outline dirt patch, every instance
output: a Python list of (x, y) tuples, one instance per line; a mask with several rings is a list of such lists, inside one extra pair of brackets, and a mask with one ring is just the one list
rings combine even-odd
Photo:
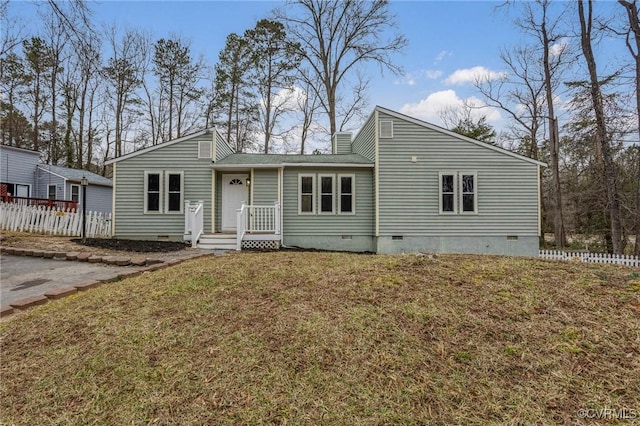
[(160, 241), (131, 240), (121, 239), (101, 239), (89, 238), (83, 243), (81, 239), (72, 239), (71, 241), (77, 244), (86, 246), (119, 251), (145, 253), (162, 252), (164, 253), (183, 250), (187, 247), (186, 244), (178, 242)]

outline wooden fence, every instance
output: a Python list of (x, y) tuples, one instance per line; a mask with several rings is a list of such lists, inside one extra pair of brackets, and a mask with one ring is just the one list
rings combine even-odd
[[(61, 209), (5, 203), (0, 203), (0, 230), (43, 233), (52, 235), (81, 236), (82, 230), (82, 212), (71, 208)], [(86, 212), (86, 236), (92, 238), (107, 238), (111, 236), (111, 214), (106, 214), (94, 212)]]
[(583, 262), (594, 263), (614, 264), (630, 266), (640, 267), (640, 258), (630, 255), (618, 255), (603, 253), (575, 252), (569, 252), (554, 250), (540, 250), (539, 257), (543, 259), (558, 260), (565, 260), (578, 259)]

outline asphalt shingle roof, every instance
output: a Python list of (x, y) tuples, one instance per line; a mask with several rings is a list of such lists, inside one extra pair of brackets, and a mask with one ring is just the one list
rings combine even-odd
[(237, 153), (228, 156), (218, 161), (216, 165), (280, 165), (284, 163), (317, 164), (374, 164), (370, 160), (358, 154), (328, 154), (310, 155), (288, 154), (259, 154)]
[(50, 171), (67, 179), (79, 183), (83, 176), (87, 178), (89, 184), (107, 186), (112, 186), (112, 181), (109, 179), (89, 171), (52, 165), (45, 165), (41, 164), (38, 165), (41, 169)]

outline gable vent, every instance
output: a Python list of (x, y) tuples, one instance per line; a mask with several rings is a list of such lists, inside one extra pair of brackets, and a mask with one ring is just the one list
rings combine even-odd
[(209, 159), (211, 159), (212, 155), (212, 142), (210, 141), (199, 141), (198, 146), (198, 158), (200, 159), (204, 158)]
[(380, 138), (393, 138), (393, 121), (380, 121)]

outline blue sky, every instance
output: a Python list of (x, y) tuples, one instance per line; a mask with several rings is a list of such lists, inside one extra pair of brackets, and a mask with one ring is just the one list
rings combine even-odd
[[(499, 49), (525, 41), (525, 37), (512, 21), (516, 13), (495, 9), (502, 2), (484, 1), (390, 1), (390, 9), (397, 17), (398, 29), (410, 40), (404, 54), (394, 57), (407, 73), (403, 76), (396, 76), (386, 72), (382, 76), (377, 67), (369, 68), (371, 83), (369, 93), (370, 106), (379, 105), (407, 113), (441, 125), (438, 111), (444, 107), (461, 103), (463, 99), (480, 98), (467, 78), (475, 72), (500, 72), (505, 70), (498, 57)], [(208, 64), (214, 64), (228, 34), (232, 32), (241, 33), (254, 26), (256, 21), (269, 16), (270, 10), (284, 3), (268, 1), (198, 1), (194, 2), (158, 1), (104, 1), (91, 3), (95, 23), (116, 23), (121, 27), (128, 26), (149, 31), (154, 40), (176, 34), (190, 40), (194, 54), (203, 54)], [(627, 54), (623, 45), (607, 43), (599, 48), (599, 54), (607, 54), (611, 65)], [(34, 3), (20, 2), (13, 4), (12, 15), (28, 19), (33, 15)], [(500, 129), (505, 123), (505, 115), (496, 110), (484, 109), (481, 113), (487, 116), (489, 122)], [(616, 8), (617, 2), (598, 2), (597, 7), (606, 9)]]

